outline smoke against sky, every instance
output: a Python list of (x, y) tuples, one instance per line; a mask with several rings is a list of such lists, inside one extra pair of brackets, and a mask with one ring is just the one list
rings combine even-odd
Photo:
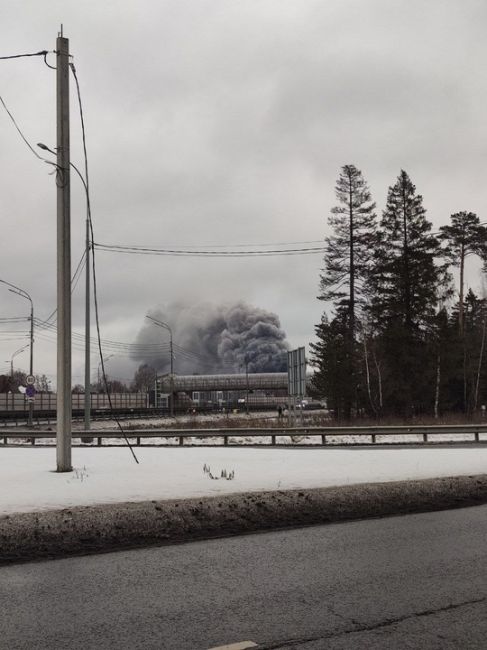
[[(341, 166), (354, 163), (363, 172), (380, 212), (401, 168), (406, 170), (420, 193), (435, 230), (448, 223), (451, 213), (463, 210), (476, 212), (483, 221), (487, 212), (484, 173), (487, 150), (487, 79), (482, 67), (487, 55), (487, 3), (479, 0), (199, 0), (135, 0), (67, 2), (63, 0), (20, 0), (2, 3), (2, 56), (48, 49), (51, 64), (61, 22), (68, 40), (80, 83), (86, 127), (95, 242), (160, 248), (262, 246), (273, 249), (276, 242), (322, 242), (330, 233), (327, 218), (336, 202), (334, 188)], [(317, 300), (322, 255), (213, 259), (121, 254), (96, 250), (98, 297), (102, 338), (133, 344), (149, 307), (185, 300), (186, 305), (208, 300), (216, 304), (244, 302), (277, 314), (291, 347), (309, 346), (326, 305)], [(32, 295), (36, 318), (45, 319), (56, 307), (56, 185), (48, 167), (28, 150), (5, 111), (0, 111), (0, 205), (2, 220), (0, 277)], [(30, 142), (56, 146), (56, 73), (39, 57), (0, 61), (0, 94)], [(82, 185), (73, 175), (71, 208), (72, 262), (73, 272), (84, 251), (86, 203)], [(56, 334), (35, 329), (34, 371), (56, 379)], [(7, 321), (0, 328), (0, 361), (7, 373), (13, 356), (28, 340), (28, 320), (14, 327)], [(71, 161), (83, 170), (83, 153), (76, 93), (71, 82)], [(2, 317), (28, 316), (28, 302), (4, 288), (0, 293)], [(117, 353), (107, 364), (111, 376), (130, 383), (137, 361)], [(84, 296), (82, 279), (73, 291), (73, 328), (80, 341), (84, 331)], [(84, 353), (82, 343), (73, 347), (73, 383), (84, 383)], [(236, 362), (232, 328), (220, 351), (230, 364)], [(13, 358), (14, 369), (28, 369), (28, 350)], [(468, 273), (469, 286), (477, 292), (480, 273)], [(93, 345), (92, 378), (100, 361)], [(175, 342), (183, 343), (175, 327)]]
[[(218, 305), (208, 303), (190, 304), (178, 302), (170, 304), (165, 309), (154, 309), (149, 312), (150, 316), (167, 324), (172, 330), (174, 346), (174, 371), (178, 374), (200, 374), (245, 372), (246, 364), (249, 372), (277, 372), (286, 370), (286, 353), (289, 347), (277, 315), (242, 302)], [(151, 344), (169, 341), (169, 332), (147, 320), (137, 337), (136, 344)], [(169, 372), (169, 347), (166, 352), (148, 362), (160, 372)], [(147, 358), (134, 355), (134, 359), (147, 362)]]

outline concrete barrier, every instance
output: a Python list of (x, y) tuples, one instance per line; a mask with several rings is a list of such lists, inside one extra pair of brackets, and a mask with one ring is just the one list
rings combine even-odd
[(487, 475), (368, 484), (316, 489), (235, 494), (226, 496), (86, 506), (60, 510), (13, 514), (0, 517), (0, 564), (14, 562), (174, 543), (283, 528), (303, 526), (478, 505), (487, 503)]

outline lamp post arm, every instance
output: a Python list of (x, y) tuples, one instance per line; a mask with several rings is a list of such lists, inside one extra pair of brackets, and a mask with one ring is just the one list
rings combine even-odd
[(29, 293), (23, 289), (11, 283), (4, 280), (0, 279), (0, 282), (4, 284), (9, 287), (9, 291), (29, 300), (31, 308), (30, 313), (30, 359), (29, 374), (32, 375), (33, 373), (33, 354), (34, 332), (34, 308), (33, 301)]

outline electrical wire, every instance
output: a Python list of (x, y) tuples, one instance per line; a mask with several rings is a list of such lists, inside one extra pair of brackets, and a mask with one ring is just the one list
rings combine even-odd
[(41, 160), (44, 160), (32, 146), (24, 135), (12, 114), (6, 105), (2, 97), (0, 95), (0, 101), (4, 108), (14, 125), (16, 129), (27, 146), (36, 157)]
[(152, 248), (137, 246), (114, 245), (97, 243), (93, 243), (93, 248), (103, 251), (118, 253), (145, 255), (159, 255), (214, 258), (257, 257), (289, 255), (308, 255), (320, 253), (321, 255), (325, 250), (325, 246), (290, 249), (244, 250), (245, 251), (231, 250), (227, 251), (209, 250), (192, 250), (161, 248)]
[[(79, 261), (71, 280), (71, 293), (73, 293), (86, 262), (85, 263), (86, 250), (84, 250)], [(47, 323), (52, 320), (57, 313), (57, 309), (56, 307), (44, 321), (39, 321), (39, 323)]]
[(18, 322), (29, 321), (30, 319), (30, 317), (2, 317), (4, 318), (0, 318), (0, 322)]
[[(85, 163), (85, 179), (76, 167), (72, 165), (80, 177), (84, 185), (86, 193), (87, 209), (87, 214), (91, 235), (92, 243), (94, 240), (88, 180), (88, 161), (86, 145), (86, 138), (83, 109), (78, 78), (74, 64), (70, 61), (70, 67), (74, 77), (76, 85), (81, 123), (83, 147)], [(105, 372), (104, 362), (101, 344), (97, 293), (96, 284), (96, 272), (94, 246), (92, 256), (95, 311), (99, 351), (104, 380), (111, 412), (135, 460), (138, 465), (139, 462), (125, 433), (114, 413)], [(61, 169), (57, 164), (47, 160), (37, 153), (22, 132), (2, 98), (0, 97), (2, 103), (6, 111), (26, 145), (37, 158), (55, 167), (57, 172), (56, 177), (56, 184), (59, 185), (59, 176), (63, 182), (62, 178), (66, 170)], [(48, 50), (43, 50), (39, 52), (1, 57), (0, 59), (11, 59), (32, 56), (43, 56), (45, 62), (48, 67), (53, 68), (47, 62)], [(73, 291), (79, 279), (78, 270), (83, 261), (83, 257), (73, 277), (76, 282), (71, 281)], [(49, 316), (49, 320), (53, 317), (57, 310), (56, 310)]]
[[(279, 256), (298, 255), (307, 255), (323, 253), (325, 249), (324, 246), (287, 249), (245, 250), (194, 250), (195, 246), (189, 245), (177, 247), (155, 249), (142, 246), (133, 246), (102, 244), (93, 242), (93, 230), (91, 216), (88, 169), (84, 121), (78, 80), (74, 63), (69, 63), (77, 85), (80, 115), (83, 137), (83, 148), (85, 163), (85, 174), (84, 178), (76, 167), (72, 165), (85, 185), (88, 217), (92, 239), (92, 248), (94, 257), (94, 248), (111, 252), (145, 255), (157, 255), (223, 258), (232, 257)], [(34, 149), (25, 136), (0, 95), (0, 101), (26, 145), (37, 158), (56, 167), (59, 176), (62, 171), (56, 164), (45, 159)], [(306, 242), (273, 243), (274, 246), (284, 246), (298, 244), (319, 243), (319, 239)], [(235, 249), (244, 246), (264, 247), (268, 244), (236, 244)], [(212, 248), (219, 249), (227, 246), (215, 244)]]
[[(203, 248), (213, 249), (214, 248), (235, 248), (250, 247), (289, 246), (309, 244), (323, 244), (323, 239), (318, 240), (301, 241), (285, 242), (263, 243), (249, 243), (219, 244), (209, 244)], [(171, 245), (170, 248), (188, 249), (201, 248), (201, 244), (196, 245), (192, 244), (186, 244), (182, 245)]]
[[(158, 350), (165, 350), (169, 349), (169, 344), (163, 343), (159, 344), (146, 343), (148, 344), (129, 343), (121, 342), (105, 339), (101, 339), (102, 344), (103, 346), (123, 349), (144, 349), (157, 351)], [(42, 321), (38, 319), (33, 319), (37, 326), (43, 329), (52, 331), (53, 333), (57, 331), (57, 326), (53, 323), (47, 323), (46, 321)], [(85, 340), (85, 335), (80, 333), (73, 332), (73, 337), (83, 340)], [(91, 338), (91, 343), (97, 343), (99, 339), (95, 338)]]
[(111, 413), (129, 448), (136, 463), (139, 464), (138, 459), (119, 421), (115, 416), (106, 375), (101, 340), (98, 303), (95, 252), (93, 227), (88, 179), (88, 160), (86, 142), (86, 134), (82, 101), (79, 82), (75, 66), (71, 61), (70, 67), (74, 77), (77, 91), (78, 103), (82, 132), (82, 137), (85, 165), (85, 185), (87, 205), (87, 212), (89, 227), (91, 235), (92, 247), (93, 292), (95, 311), (95, 320), (96, 324), (98, 345), (103, 379), (107, 395)]
[(84, 251), (82, 258), (75, 273), (73, 277), (71, 289), (71, 293), (75, 293), (74, 292), (84, 269), (86, 265), (86, 251)]

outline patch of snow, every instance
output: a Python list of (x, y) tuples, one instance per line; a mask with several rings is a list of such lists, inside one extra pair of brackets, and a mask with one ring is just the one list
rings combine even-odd
[[(487, 447), (457, 448), (320, 448), (283, 449), (267, 447), (256, 448), (152, 447), (133, 448), (141, 464), (136, 464), (127, 447), (73, 447), (72, 458), (75, 471), (68, 473), (56, 473), (56, 448), (0, 447), (0, 514), (35, 511), (104, 503), (208, 496), (251, 491), (324, 487), (351, 484), (478, 474), (487, 473)], [(233, 476), (232, 481), (221, 477), (222, 469)], [(212, 476), (221, 478), (212, 480), (205, 468), (210, 468)]]

